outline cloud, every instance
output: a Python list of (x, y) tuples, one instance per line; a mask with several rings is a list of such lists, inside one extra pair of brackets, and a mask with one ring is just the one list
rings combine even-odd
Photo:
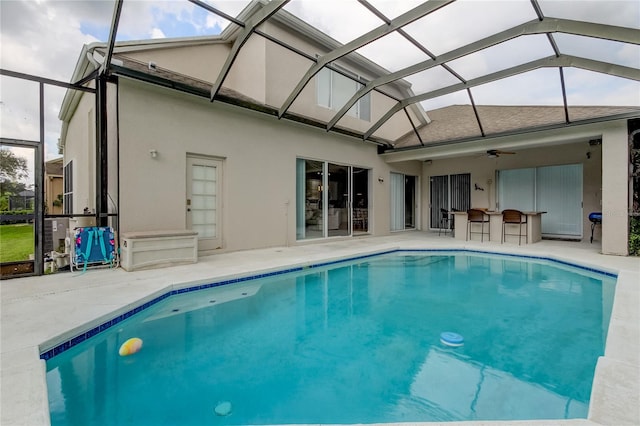
[(151, 31), (150, 35), (152, 39), (166, 38), (166, 37), (162, 30), (158, 28), (153, 28)]
[(564, 71), (567, 90), (567, 97), (570, 105), (597, 105), (620, 106), (640, 106), (640, 82), (618, 78), (604, 74), (578, 69), (568, 69)]
[(630, 67), (640, 68), (640, 46), (608, 40), (582, 36), (566, 34), (555, 34), (554, 37), (561, 52), (567, 54)]
[(550, 17), (561, 18), (633, 28), (640, 29), (640, 2), (633, 0), (582, 0), (578, 1), (574, 0), (539, 0), (539, 3), (545, 16)]
[(497, 81), (474, 87), (471, 90), (475, 103), (479, 105), (555, 105), (559, 106), (563, 105), (562, 93), (560, 75), (558, 69), (552, 68), (544, 68), (531, 71)]
[[(18, 0), (14, 1), (0, 1), (0, 38), (2, 46), (0, 53), (0, 68), (70, 82), (82, 45), (107, 40), (113, 12), (114, 1), (91, 1), (47, 0), (41, 1)], [(165, 37), (168, 27), (174, 36), (217, 33), (221, 27), (206, 27), (207, 16), (211, 14), (186, 1), (128, 1), (124, 2), (118, 34), (119, 39), (139, 39)], [(38, 98), (36, 84), (2, 76), (1, 115), (0, 136), (4, 137), (29, 140), (39, 140)], [(57, 144), (61, 124), (57, 118), (65, 89), (53, 89), (48, 85), (45, 91), (46, 112), (45, 123), (46, 159), (58, 157)]]
[(381, 25), (382, 21), (370, 12), (355, 0), (326, 0), (322, 1), (314, 0), (297, 0), (287, 4), (284, 9), (327, 34), (341, 43), (346, 43), (371, 30)]
[[(17, 1), (1, 1), (0, 6), (0, 34), (2, 45), (0, 52), (0, 66), (4, 69), (40, 76), (62, 81), (70, 81), (79, 54), (83, 44), (98, 41), (93, 35), (82, 33), (79, 16), (84, 17), (89, 21), (96, 22), (95, 16), (105, 13), (105, 4), (110, 3), (101, 1), (92, 2), (58, 1), (47, 2)], [(40, 140), (38, 84), (2, 76), (2, 80), (0, 136), (10, 138), (29, 140)], [(61, 122), (56, 118), (64, 93), (64, 89), (55, 89), (45, 86), (45, 156), (46, 160), (58, 157), (57, 144)]]
[[(159, 35), (158, 29), (167, 37), (187, 37), (219, 34), (222, 29), (228, 25), (228, 21), (185, 0), (173, 0), (169, 1), (127, 1), (123, 3), (117, 37), (117, 41), (146, 39), (151, 34)], [(219, 10), (234, 16), (249, 2), (244, 1), (208, 2)]]
[(483, 75), (496, 72), (532, 61), (554, 55), (554, 52), (546, 36), (542, 35), (530, 35), (519, 37), (471, 54), (448, 63), (449, 66), (468, 80), (479, 77)]
[[(409, 66), (415, 63), (429, 59), (429, 57), (397, 32), (393, 32), (355, 51), (392, 72), (396, 71)], [(389, 52), (395, 53), (389, 56)]]
[(529, 1), (457, 1), (436, 11), (405, 27), (408, 33), (436, 55), (444, 53), (495, 33), (536, 18), (535, 13)]
[(37, 3), (29, 1), (1, 1), (0, 5), (1, 9), (1, 26), (2, 48), (0, 59), (3, 68), (47, 77), (66, 81), (70, 79), (79, 53), (83, 44), (97, 41), (92, 35), (83, 34), (80, 30), (80, 21), (73, 15), (67, 14), (69, 3), (83, 3), (59, 1)]

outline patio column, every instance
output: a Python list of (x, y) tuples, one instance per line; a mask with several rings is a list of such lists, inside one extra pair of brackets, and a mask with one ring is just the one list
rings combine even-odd
[(628, 165), (629, 161), (627, 128), (626, 121), (622, 121), (604, 129), (602, 137), (602, 212), (603, 216), (602, 225), (602, 254), (628, 255)]

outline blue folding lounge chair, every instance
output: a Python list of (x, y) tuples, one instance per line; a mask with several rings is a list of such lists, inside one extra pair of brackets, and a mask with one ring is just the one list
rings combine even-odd
[(72, 257), (71, 268), (79, 269), (81, 266), (85, 271), (87, 267), (108, 265), (110, 267), (117, 266), (118, 259), (114, 232), (111, 227), (85, 227), (81, 228), (76, 228), (74, 239), (74, 252)]

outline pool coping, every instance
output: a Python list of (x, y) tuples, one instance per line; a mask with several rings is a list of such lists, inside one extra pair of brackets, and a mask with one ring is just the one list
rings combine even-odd
[[(640, 394), (640, 370), (639, 366), (640, 330), (638, 309), (640, 294), (637, 284), (640, 280), (640, 267), (636, 268), (635, 260), (628, 263), (632, 268), (609, 267), (606, 260), (612, 258), (598, 254), (595, 270), (617, 274), (618, 278), (604, 356), (599, 359), (596, 368), (588, 419), (525, 421), (529, 424), (640, 424), (640, 411), (637, 407), (637, 401)], [(38, 345), (22, 349), (18, 354), (30, 359), (20, 360), (20, 365), (33, 367), (33, 358), (37, 358), (38, 366), (19, 378), (26, 377), (35, 391), (28, 401), (21, 401), (21, 407), (8, 407), (5, 396), (1, 397), (3, 401), (2, 420), (8, 424), (49, 424), (46, 384), (46, 362), (38, 358), (41, 349), (45, 349), (71, 336), (105, 321), (119, 312), (126, 312), (167, 292), (212, 282), (212, 278), (187, 281), (174, 282), (161, 288), (146, 292), (145, 296), (91, 320), (48, 339), (41, 340)], [(437, 248), (430, 246), (428, 241), (410, 241), (391, 244), (380, 244), (384, 247), (371, 250), (351, 249), (349, 253), (336, 255), (323, 255), (313, 260), (298, 262), (293, 261), (271, 267), (264, 267), (245, 272), (216, 276), (214, 281), (266, 274), (280, 270), (308, 266), (314, 263), (317, 267), (336, 262), (342, 262), (357, 257), (375, 256), (386, 252), (402, 250), (439, 251), (463, 251), (534, 258), (554, 261), (593, 270), (593, 259), (581, 259), (569, 254), (560, 256), (547, 253), (543, 255), (526, 248), (520, 249), (497, 247), (486, 248), (470, 243), (458, 245), (453, 242)], [(444, 424), (492, 425), (519, 424), (524, 422), (484, 422), (449, 422)], [(21, 410), (26, 404), (31, 415), (25, 416), (25, 409)], [(4, 371), (7, 353), (2, 352)], [(3, 373), (3, 383), (9, 374)], [(436, 423), (411, 423), (432, 425)], [(16, 372), (13, 368), (10, 373)]]

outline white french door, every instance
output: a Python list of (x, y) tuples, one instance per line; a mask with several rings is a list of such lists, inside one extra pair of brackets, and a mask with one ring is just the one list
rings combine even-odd
[(187, 228), (198, 232), (198, 251), (214, 250), (222, 247), (221, 226), (221, 199), (222, 177), (222, 161), (210, 158), (193, 156), (187, 156), (187, 185), (186, 216)]

